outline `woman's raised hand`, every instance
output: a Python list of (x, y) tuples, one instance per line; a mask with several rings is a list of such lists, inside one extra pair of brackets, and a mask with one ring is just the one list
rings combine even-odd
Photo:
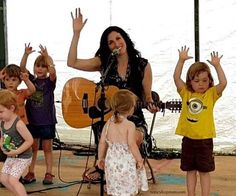
[(73, 22), (73, 32), (76, 33), (80, 33), (80, 32), (83, 28), (87, 21), (87, 20), (86, 18), (83, 22), (83, 16), (80, 10), (80, 8), (76, 8), (75, 10), (75, 14), (73, 15), (72, 11), (71, 14), (71, 15)]

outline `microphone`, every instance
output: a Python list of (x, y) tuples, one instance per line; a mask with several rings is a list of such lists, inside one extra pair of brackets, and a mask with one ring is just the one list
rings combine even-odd
[(118, 56), (120, 53), (121, 46), (120, 48), (116, 48), (112, 51), (111, 56)]

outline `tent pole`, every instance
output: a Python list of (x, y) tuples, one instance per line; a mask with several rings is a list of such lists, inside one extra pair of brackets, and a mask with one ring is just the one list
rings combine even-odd
[(199, 0), (194, 0), (194, 30), (195, 46), (195, 62), (199, 61), (200, 60), (200, 56), (199, 52), (200, 48), (199, 41)]
[(8, 59), (7, 50), (7, 30), (6, 13), (6, 0), (0, 0), (0, 41), (1, 39), (0, 46), (0, 71), (7, 63), (7, 57)]

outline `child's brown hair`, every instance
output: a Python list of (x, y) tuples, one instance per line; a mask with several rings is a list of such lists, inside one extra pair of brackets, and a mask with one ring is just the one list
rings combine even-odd
[(121, 120), (119, 117), (119, 115), (126, 114), (132, 111), (134, 108), (136, 104), (137, 96), (136, 98), (135, 94), (130, 91), (125, 89), (122, 89), (118, 91), (112, 96), (111, 103), (111, 107), (114, 113), (115, 122), (120, 122)]
[(188, 90), (192, 92), (194, 92), (194, 91), (192, 87), (191, 82), (194, 78), (194, 77), (199, 75), (199, 74), (203, 72), (207, 72), (208, 74), (208, 75), (210, 82), (209, 87), (212, 87), (214, 85), (214, 81), (209, 67), (206, 63), (202, 62), (196, 62), (192, 64), (189, 68), (187, 72), (186, 79), (186, 85)]
[(2, 89), (1, 91), (0, 89), (0, 105), (1, 105), (7, 108), (8, 109), (12, 108), (10, 107), (13, 106), (15, 107), (14, 112), (17, 112), (18, 110), (17, 98), (16, 94), (6, 89)]
[(17, 77), (21, 83), (22, 80), (21, 79), (21, 71), (20, 67), (15, 64), (11, 64), (7, 65), (4, 69), (5, 75), (8, 75), (10, 77)]

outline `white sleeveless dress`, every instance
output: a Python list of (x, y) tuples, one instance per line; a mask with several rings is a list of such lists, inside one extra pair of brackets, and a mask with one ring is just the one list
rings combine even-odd
[[(105, 160), (105, 173), (107, 188), (107, 194), (115, 196), (126, 196), (135, 195), (140, 191), (138, 190), (144, 191), (148, 191), (148, 183), (145, 168), (141, 169), (142, 170), (137, 170), (136, 166), (136, 162), (127, 144), (123, 143), (122, 144), (118, 143), (111, 143), (107, 138), (106, 140), (108, 147), (107, 152)], [(109, 123), (106, 129), (106, 135), (109, 125)]]

